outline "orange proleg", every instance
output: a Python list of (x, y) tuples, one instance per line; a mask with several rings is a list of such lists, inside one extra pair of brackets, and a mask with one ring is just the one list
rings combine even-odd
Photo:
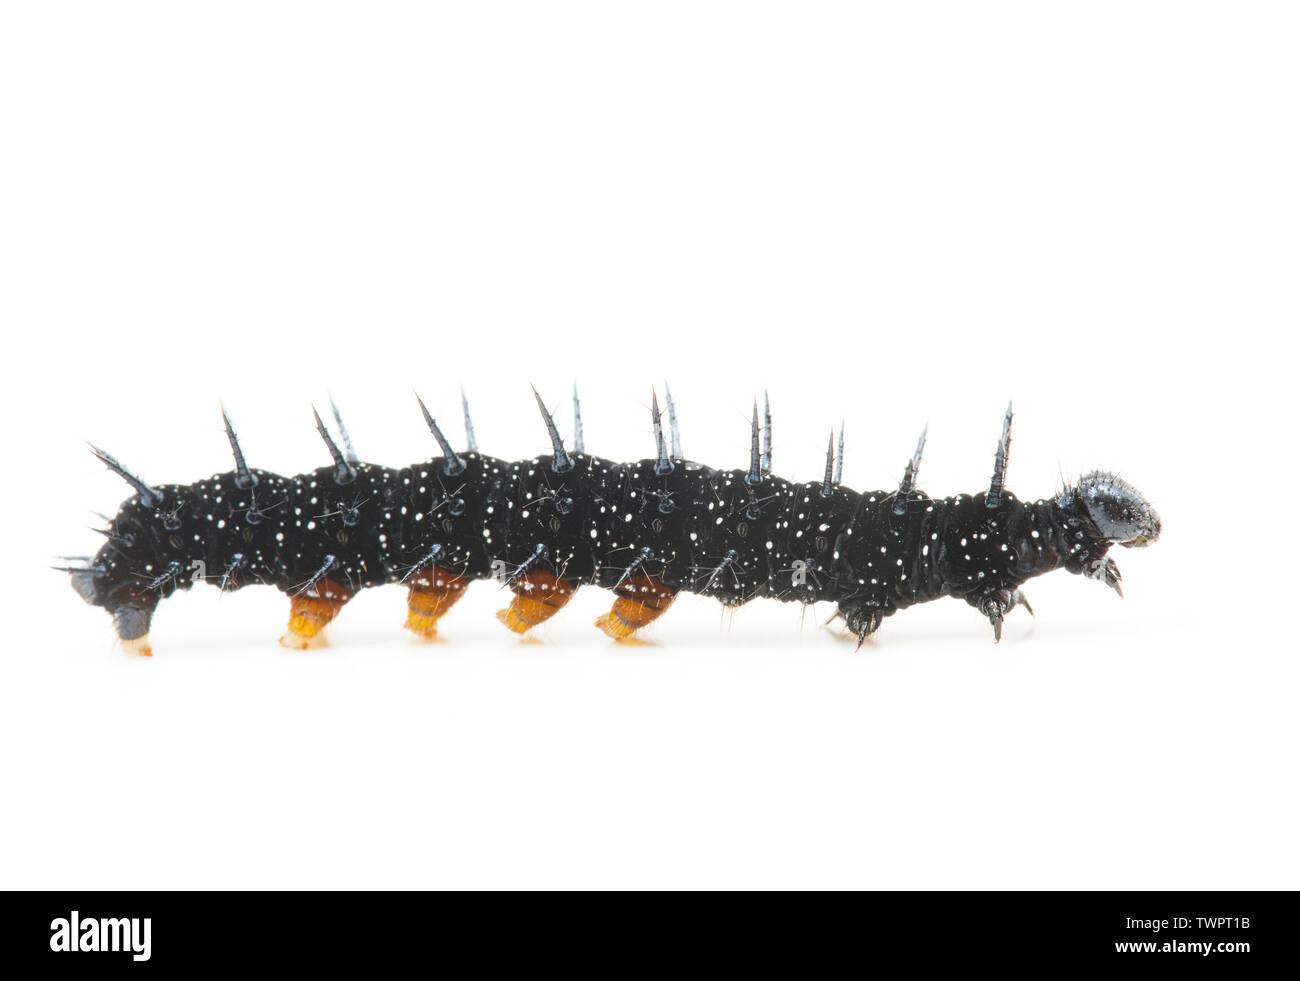
[(432, 640), (437, 637), (437, 622), (462, 596), (468, 584), (467, 580), (447, 570), (431, 565), (420, 570), (417, 576), (410, 580), (408, 599), (408, 616), (404, 626), (425, 640)]
[(294, 649), (306, 649), (324, 644), (321, 632), (326, 625), (333, 620), (344, 605), (355, 595), (355, 591), (325, 576), (308, 588), (291, 596), (291, 612), (288, 624), (288, 632), (279, 639), (283, 646)]
[(515, 594), (509, 607), (498, 612), (497, 618), (512, 631), (521, 634), (554, 616), (570, 600), (577, 587), (545, 570), (534, 570), (522, 576), (510, 585)]
[(619, 640), (628, 639), (637, 631), (654, 621), (672, 604), (676, 593), (648, 575), (639, 572), (614, 589), (617, 597), (609, 613), (603, 615), (595, 621), (595, 625), (610, 637)]

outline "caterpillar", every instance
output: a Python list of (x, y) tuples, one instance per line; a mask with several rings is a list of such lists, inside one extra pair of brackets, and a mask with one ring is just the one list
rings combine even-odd
[(772, 474), (770, 403), (765, 393), (762, 426), (754, 399), (748, 469), (717, 470), (684, 458), (672, 395), (665, 385), (666, 430), (656, 391), (651, 404), (655, 456), (621, 464), (585, 452), (578, 392), (574, 386), (574, 448), (566, 449), (548, 406), (533, 388), (552, 452), (515, 463), (479, 452), (467, 400), (461, 391), (467, 450), (456, 452), (418, 394), (419, 409), (442, 455), (398, 470), (361, 461), (331, 398), (342, 449), (314, 407), (315, 424), (333, 463), (291, 478), (249, 466), (224, 404), (221, 410), (235, 468), (189, 485), (150, 485), (94, 444), (92, 453), (135, 490), (102, 531), (106, 542), (84, 565), (59, 567), (85, 602), (106, 609), (125, 648), (148, 656), (150, 620), (162, 599), (202, 581), (227, 591), (255, 584), (270, 585), (289, 595), (290, 615), (282, 645), (303, 649), (323, 642), (323, 629), (359, 590), (396, 582), (408, 587), (406, 627), (425, 640), (436, 638), (439, 622), (474, 580), (495, 578), (514, 594), (497, 618), (520, 635), (558, 614), (581, 584), (597, 585), (614, 592), (613, 606), (595, 625), (615, 640), (629, 639), (661, 616), (681, 591), (711, 596), (733, 608), (761, 596), (807, 604), (829, 600), (859, 646), (898, 610), (945, 596), (963, 599), (991, 623), (996, 644), (1008, 613), (1019, 606), (1033, 612), (1020, 587), (1029, 579), (1059, 568), (1100, 581), (1122, 595), (1120, 574), (1109, 548), (1146, 546), (1159, 538), (1161, 519), (1137, 490), (1112, 472), (1092, 471), (1051, 498), (1023, 503), (1005, 488), (1013, 415), (1007, 406), (988, 487), (976, 493), (933, 499), (916, 487), (927, 434), (924, 430), (895, 490), (859, 493), (841, 485), (845, 427), (828, 439), (823, 479), (795, 484)]

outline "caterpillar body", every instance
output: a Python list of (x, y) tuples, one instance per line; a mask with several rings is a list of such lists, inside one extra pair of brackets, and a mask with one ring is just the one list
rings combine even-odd
[(62, 567), (83, 599), (108, 611), (126, 648), (150, 655), (149, 626), (159, 601), (202, 580), (229, 591), (253, 584), (273, 585), (291, 598), (285, 646), (305, 648), (322, 642), (322, 630), (359, 590), (397, 582), (409, 587), (407, 627), (423, 638), (436, 637), (438, 622), (473, 580), (492, 578), (511, 588), (513, 599), (497, 618), (521, 635), (556, 614), (582, 584), (613, 590), (614, 606), (595, 625), (617, 641), (629, 638), (656, 619), (682, 590), (711, 596), (732, 607), (760, 597), (805, 603), (831, 601), (860, 645), (890, 614), (945, 595), (963, 599), (989, 620), (999, 641), (1004, 619), (1018, 605), (1031, 611), (1020, 588), (1031, 577), (1062, 567), (1120, 589), (1120, 573), (1107, 552), (1113, 545), (1142, 546), (1157, 540), (1161, 519), (1136, 490), (1114, 474), (1094, 471), (1052, 498), (1023, 503), (1005, 489), (1012, 417), (1008, 406), (989, 486), (977, 493), (934, 500), (915, 487), (926, 436), (924, 432), (895, 490), (860, 493), (842, 486), (843, 432), (829, 440), (823, 480), (792, 484), (771, 472), (771, 415), (765, 400), (763, 426), (755, 399), (748, 469), (716, 470), (683, 457), (671, 394), (666, 398), (668, 438), (656, 394), (651, 400), (656, 456), (618, 464), (585, 452), (576, 389), (574, 448), (566, 450), (546, 403), (534, 392), (551, 444), (551, 453), (512, 463), (478, 452), (466, 401), (467, 451), (457, 453), (423, 404), (419, 404), (442, 455), (399, 470), (360, 461), (335, 406), (341, 450), (318, 413), (314, 419), (334, 463), (290, 478), (248, 466), (230, 419), (221, 409), (236, 467), (190, 485), (150, 485), (93, 445), (95, 455), (136, 489), (103, 531), (107, 542), (84, 566)]

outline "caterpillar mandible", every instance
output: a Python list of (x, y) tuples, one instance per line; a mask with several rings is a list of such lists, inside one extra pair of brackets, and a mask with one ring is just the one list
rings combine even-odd
[(666, 389), (667, 436), (656, 392), (651, 404), (655, 457), (619, 464), (584, 451), (580, 403), (574, 387), (574, 449), (566, 449), (549, 409), (534, 389), (552, 452), (512, 463), (479, 452), (463, 390), (467, 450), (456, 452), (422, 401), (416, 400), (442, 455), (398, 470), (361, 461), (331, 399), (342, 450), (315, 409), (315, 422), (333, 463), (290, 478), (248, 466), (230, 418), (221, 407), (235, 468), (189, 485), (150, 485), (92, 444), (95, 456), (135, 490), (102, 532), (107, 541), (85, 566), (62, 568), (83, 600), (110, 612), (118, 637), (128, 649), (148, 656), (150, 621), (160, 601), (200, 580), (228, 591), (259, 583), (276, 587), (291, 599), (285, 646), (303, 649), (323, 642), (323, 629), (359, 590), (396, 582), (408, 586), (406, 627), (424, 639), (436, 637), (439, 622), (473, 580), (494, 578), (510, 588), (514, 597), (497, 618), (520, 635), (558, 614), (581, 584), (608, 588), (616, 599), (595, 625), (615, 640), (628, 639), (658, 618), (682, 591), (711, 596), (732, 607), (760, 597), (802, 602), (832, 601), (860, 646), (890, 614), (946, 595), (962, 599), (989, 620), (997, 643), (1006, 617), (1018, 605), (1033, 613), (1020, 588), (1028, 579), (1059, 568), (1101, 581), (1121, 594), (1121, 576), (1109, 548), (1148, 546), (1161, 534), (1160, 517), (1136, 489), (1114, 474), (1095, 470), (1051, 498), (1023, 503), (1005, 488), (1013, 411), (1007, 406), (989, 485), (979, 492), (934, 500), (916, 488), (927, 433), (923, 432), (896, 490), (859, 493), (841, 485), (845, 430), (830, 434), (823, 480), (794, 484), (772, 474), (770, 405), (764, 397), (763, 425), (754, 399), (748, 469), (719, 471), (684, 458), (672, 394)]

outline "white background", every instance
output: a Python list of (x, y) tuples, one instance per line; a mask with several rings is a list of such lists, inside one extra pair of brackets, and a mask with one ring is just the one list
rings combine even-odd
[[(811, 887), (1296, 888), (1295, 350), (1298, 193), (1296, 14), (1288, 3), (989, 4), (258, 4), (6, 4), (0, 24), (0, 302), (4, 325), (3, 648), (0, 671), (0, 885), (8, 887)], [(616, 459), (650, 454), (650, 386), (672, 383), (688, 455), (720, 467), (746, 462), (750, 399), (766, 386), (774, 397), (777, 472), (803, 480), (819, 474), (828, 426), (848, 421), (847, 481), (860, 489), (894, 486), (923, 423), (931, 423), (921, 486), (936, 496), (985, 486), (1005, 402), (1018, 409), (1009, 486), (1030, 499), (1097, 465), (1134, 481), (1162, 512), (1166, 537), (1147, 551), (1117, 551), (1128, 598), (1062, 572), (1029, 585), (1038, 620), (1014, 614), (1002, 645), (966, 605), (945, 600), (893, 617), (862, 652), (818, 624), (831, 612), (758, 602), (727, 618), (713, 602), (684, 596), (637, 647), (617, 647), (590, 626), (611, 596), (586, 589), (536, 637), (520, 644), (491, 617), (504, 596), (480, 583), (443, 623), (443, 642), (421, 647), (403, 632), (404, 596), (396, 586), (361, 595), (331, 628), (332, 647), (304, 654), (278, 649), (287, 604), (277, 592), (196, 590), (164, 604), (154, 623), (155, 658), (122, 655), (103, 611), (84, 606), (48, 564), (98, 547), (89, 509), (112, 512), (129, 490), (85, 452), (91, 438), (156, 482), (186, 482), (230, 466), (216, 402), (227, 401), (253, 464), (293, 473), (326, 463), (309, 408), (335, 394), (365, 457), (394, 466), (433, 454), (412, 389), (459, 435), (457, 384), (466, 384), (485, 451), (517, 458), (546, 446), (527, 383), (536, 382), (570, 430), (567, 393), (575, 377), (585, 393), (587, 447)]]

